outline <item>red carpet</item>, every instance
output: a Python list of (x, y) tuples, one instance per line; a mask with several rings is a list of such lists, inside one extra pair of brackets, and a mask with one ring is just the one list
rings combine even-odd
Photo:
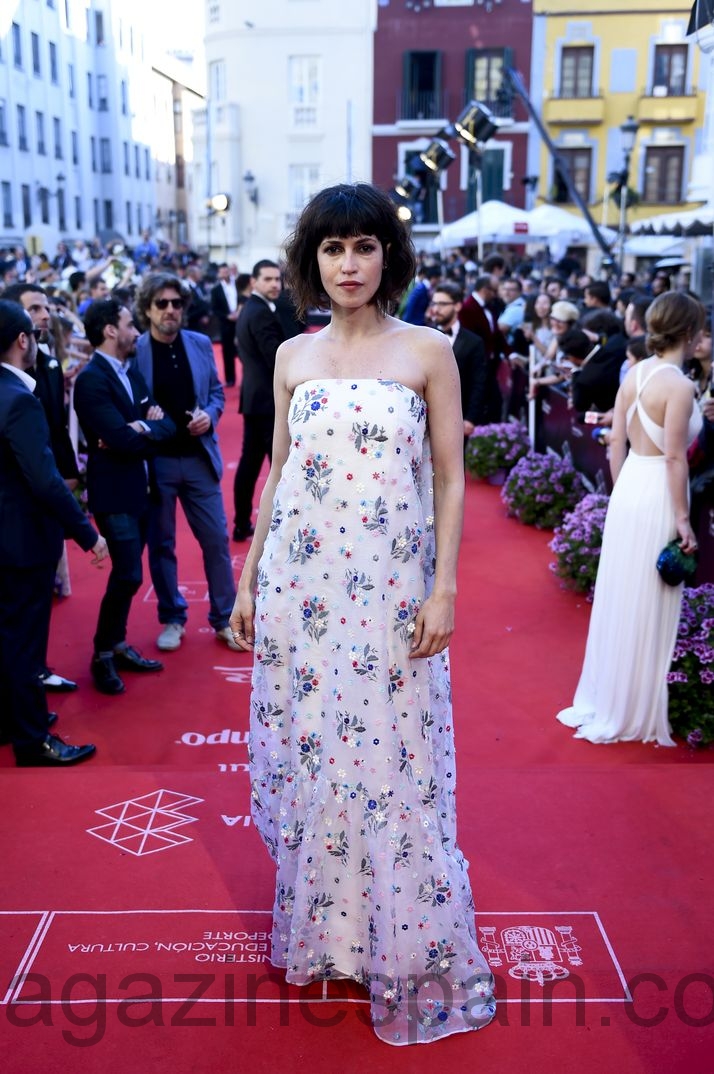
[[(504, 518), (496, 488), (469, 483), (456, 636), (452, 650), (459, 771), (460, 840), (470, 863), (481, 939), (499, 981), (499, 1022), (479, 1034), (456, 1036), (425, 1049), (388, 1049), (365, 1024), (364, 992), (343, 982), (292, 990), (265, 961), (273, 876), (268, 857), (250, 823), (246, 747), (249, 658), (228, 652), (209, 631), (199, 550), (182, 524), (178, 559), (191, 614), (183, 645), (159, 676), (127, 676), (127, 693), (113, 700), (95, 693), (87, 666), (104, 575), (72, 551), (73, 595), (54, 610), (50, 662), (81, 685), (77, 694), (53, 698), (67, 740), (97, 742), (97, 759), (69, 772), (17, 770), (7, 749), (0, 751), (2, 886), (0, 890), (0, 1041), (6, 1074), (34, 1072), (299, 1072), (307, 1065), (317, 1074), (446, 1069), (460, 1074), (478, 1070), (706, 1074), (714, 1069), (714, 980), (709, 933), (713, 871), (709, 845), (712, 753), (629, 744), (602, 748), (574, 740), (553, 716), (572, 696), (583, 652), (589, 605), (561, 589), (549, 570), (548, 537)], [(130, 641), (153, 656), (158, 629), (148, 574), (131, 616)], [(233, 389), (221, 432), (225, 461), (235, 464), (240, 441)], [(229, 505), (233, 468), (226, 473), (226, 501)], [(237, 571), (245, 546), (233, 545)], [(518, 979), (525, 965), (534, 979)]]

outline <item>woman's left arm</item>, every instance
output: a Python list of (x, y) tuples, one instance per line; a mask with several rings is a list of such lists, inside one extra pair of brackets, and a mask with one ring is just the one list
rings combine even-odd
[(436, 549), (436, 565), (433, 589), (417, 616), (410, 657), (417, 658), (433, 656), (447, 647), (454, 629), (457, 562), (463, 522), (464, 482), (463, 447), (463, 424), (461, 418), (460, 383), (458, 370), (449, 341), (433, 333), (434, 338), (428, 338), (423, 348), (427, 376), (425, 394), (428, 410), (429, 432), (433, 463), (434, 525)]

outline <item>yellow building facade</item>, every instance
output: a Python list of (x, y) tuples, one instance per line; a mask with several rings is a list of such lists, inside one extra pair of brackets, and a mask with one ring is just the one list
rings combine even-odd
[[(625, 169), (626, 148), (620, 128), (631, 116), (639, 124), (630, 158), (628, 187), (636, 194), (627, 212), (628, 224), (662, 212), (692, 208), (702, 203), (687, 200), (693, 163), (703, 144), (708, 69), (696, 44), (686, 36), (692, 0), (533, 0), (533, 43), (530, 90), (533, 103), (542, 116), (554, 144), (566, 160), (575, 184), (597, 222), (618, 228), (619, 202), (610, 195), (616, 185), (614, 177)], [(529, 146), (529, 175), (538, 177), (537, 196), (568, 205), (570, 200), (547, 148), (535, 130)]]

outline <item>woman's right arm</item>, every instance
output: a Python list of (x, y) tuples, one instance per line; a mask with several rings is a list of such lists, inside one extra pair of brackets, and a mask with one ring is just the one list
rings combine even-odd
[(283, 466), (288, 456), (290, 445), (290, 435), (288, 423), (289, 408), (291, 397), (286, 380), (288, 343), (281, 346), (277, 351), (274, 380), (275, 414), (271, 468), (261, 495), (255, 530), (240, 578), (233, 610), (229, 621), (231, 632), (244, 635), (236, 640), (246, 652), (252, 650), (254, 639), (255, 592), (257, 584), (258, 565), (270, 527), (274, 497)]
[(692, 406), (694, 390), (692, 383), (679, 378), (680, 382), (674, 387), (665, 407), (664, 424), (664, 443), (667, 471), (668, 486), (675, 513), (677, 531), (683, 552), (693, 552), (698, 545), (690, 523), (689, 498), (689, 469), (687, 459), (687, 449), (688, 429)]

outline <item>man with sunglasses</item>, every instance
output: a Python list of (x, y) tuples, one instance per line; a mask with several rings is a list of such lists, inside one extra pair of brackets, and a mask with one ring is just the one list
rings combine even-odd
[(173, 651), (180, 647), (187, 619), (187, 602), (179, 588), (176, 548), (176, 507), (179, 500), (193, 533), (201, 546), (209, 596), (208, 620), (219, 640), (231, 649), (238, 650), (228, 624), (236, 593), (228, 540), (227, 524), (220, 483), (224, 468), (215, 431), (224, 408), (224, 392), (217, 373), (212, 344), (208, 336), (181, 328), (188, 293), (179, 278), (169, 273), (146, 274), (136, 300), (136, 316), (146, 330), (136, 344), (137, 365), (158, 403), (176, 424), (176, 434), (158, 447), (152, 461), (155, 493), (150, 511), (148, 544), (151, 575), (158, 602), (158, 618), (163, 628), (156, 641), (160, 651)]
[(93, 550), (95, 564), (106, 557), (107, 546), (84, 515), (58, 472), (50, 446), (48, 426), (41, 406), (34, 396), (34, 383), (28, 372), (35, 362), (38, 329), (33, 329), (29, 314), (16, 303), (0, 300), (0, 516), (13, 522), (0, 527), (0, 687), (1, 741), (12, 741), (17, 765), (65, 767), (90, 757), (95, 751), (94, 745), (70, 746), (48, 731), (56, 716), (48, 712), (46, 697), (40, 681), (50, 617), (55, 569), (66, 532), (86, 551)]

